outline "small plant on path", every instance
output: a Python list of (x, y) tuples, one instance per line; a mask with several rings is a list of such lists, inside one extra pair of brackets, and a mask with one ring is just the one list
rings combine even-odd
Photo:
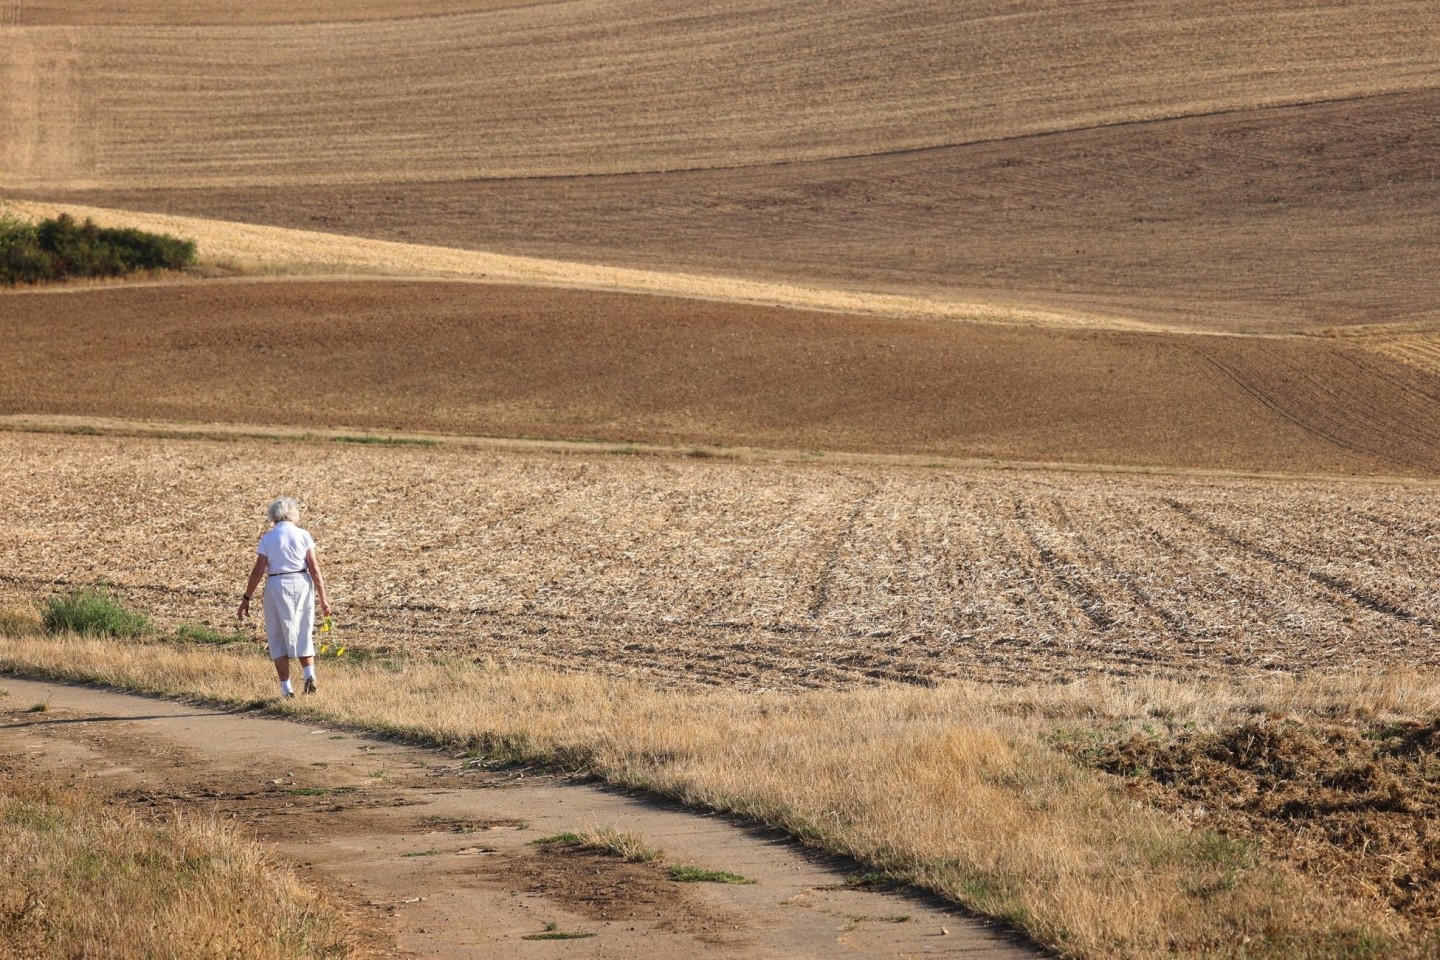
[(663, 851), (650, 845), (642, 838), (634, 834), (623, 833), (609, 827), (587, 829), (579, 833), (567, 832), (534, 840), (531, 844), (540, 845), (569, 846), (613, 854), (629, 862), (652, 862), (660, 857)]
[(730, 884), (753, 884), (757, 881), (728, 871), (711, 870), (688, 865), (675, 864), (669, 867), (668, 872), (671, 879), (678, 882), (706, 882)]

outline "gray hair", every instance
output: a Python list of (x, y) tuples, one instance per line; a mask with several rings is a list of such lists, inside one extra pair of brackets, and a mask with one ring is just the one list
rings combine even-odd
[(299, 503), (292, 497), (279, 497), (268, 505), (267, 514), (272, 525), (286, 520), (298, 524), (301, 513)]

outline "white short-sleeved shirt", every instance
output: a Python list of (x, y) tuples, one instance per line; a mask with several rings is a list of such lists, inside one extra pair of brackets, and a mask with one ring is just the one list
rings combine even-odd
[(267, 558), (267, 574), (275, 574), (306, 570), (306, 553), (316, 547), (310, 533), (289, 521), (280, 521), (260, 539), (255, 552)]

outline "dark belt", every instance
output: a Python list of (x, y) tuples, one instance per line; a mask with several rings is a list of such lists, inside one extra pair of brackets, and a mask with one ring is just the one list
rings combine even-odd
[(276, 577), (307, 573), (308, 571), (304, 569), (299, 570), (285, 571), (268, 574), (269, 577)]

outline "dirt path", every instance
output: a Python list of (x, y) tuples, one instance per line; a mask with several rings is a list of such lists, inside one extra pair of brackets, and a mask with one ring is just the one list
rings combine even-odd
[[(442, 958), (492, 957), (504, 949), (529, 957), (810, 957), (814, 956), (1015, 958), (1041, 955), (1014, 937), (930, 900), (845, 886), (855, 866), (825, 858), (764, 832), (595, 787), (526, 773), (478, 771), (441, 752), (258, 714), (6, 677), (0, 682), (0, 755), (37, 775), (64, 777), (133, 805), (235, 818), (371, 920), (394, 952)], [(607, 825), (664, 849), (662, 865), (624, 863), (618, 858), (532, 844), (535, 838)], [(681, 884), (667, 879), (669, 863), (735, 872), (756, 881), (753, 885)], [(580, 939), (526, 941), (552, 924), (559, 931), (594, 935)]]

